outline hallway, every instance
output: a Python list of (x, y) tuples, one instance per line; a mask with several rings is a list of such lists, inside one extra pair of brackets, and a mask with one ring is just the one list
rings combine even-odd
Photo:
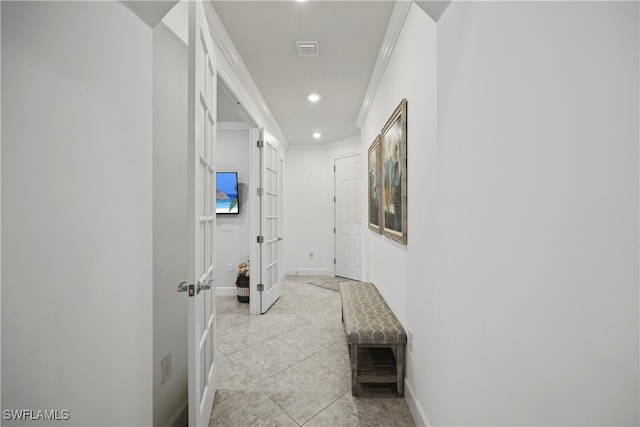
[(217, 315), (218, 383), (210, 426), (255, 426), (259, 425), (282, 426), (410, 426), (414, 424), (404, 399), (386, 395), (356, 398), (351, 396), (349, 356), (341, 320), (341, 305), (339, 293), (308, 284), (309, 276), (292, 276), (282, 282), (282, 296), (266, 314), (259, 316), (249, 316), (247, 304), (238, 303), (235, 297), (217, 297)]

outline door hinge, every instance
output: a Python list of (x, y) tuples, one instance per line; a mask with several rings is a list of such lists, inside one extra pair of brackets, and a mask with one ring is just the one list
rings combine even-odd
[(261, 244), (264, 243), (264, 236), (260, 235), (261, 236), (257, 236), (257, 243)]
[(257, 285), (257, 290), (261, 292), (264, 291), (264, 284), (260, 283), (258, 284)]
[(334, 235), (336, 232), (336, 227), (334, 227), (333, 229)]
[(336, 167), (334, 164), (333, 171), (336, 172)]
[(334, 266), (336, 263), (336, 258), (334, 258), (333, 260)]
[(334, 195), (333, 200), (334, 204), (336, 202), (336, 198)]
[(260, 188), (257, 188), (257, 195), (259, 196), (263, 196), (264, 192), (264, 189), (262, 187), (258, 187)]
[(263, 148), (264, 146), (264, 141), (262, 140), (258, 140), (257, 143), (257, 147), (259, 148)]

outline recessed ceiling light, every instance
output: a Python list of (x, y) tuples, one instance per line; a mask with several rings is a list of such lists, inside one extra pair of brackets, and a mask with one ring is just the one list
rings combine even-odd
[(321, 97), (317, 94), (316, 93), (312, 93), (308, 95), (307, 98), (309, 101), (314, 103), (319, 101)]
[(295, 0), (298, 2), (305, 2), (308, 0)]
[(321, 133), (317, 132), (314, 132), (312, 136), (316, 139), (318, 139), (322, 136)]

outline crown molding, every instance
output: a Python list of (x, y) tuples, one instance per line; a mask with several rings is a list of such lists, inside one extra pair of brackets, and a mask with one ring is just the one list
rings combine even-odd
[(383, 76), (392, 54), (395, 45), (410, 9), (411, 5), (414, 1), (406, 0), (396, 0), (391, 14), (372, 74), (355, 124), (361, 129), (368, 113)]
[(234, 96), (244, 107), (257, 125), (266, 128), (286, 149), (288, 143), (280, 127), (259, 90), (241, 57), (219, 16), (212, 5), (206, 8), (210, 31), (222, 58), (217, 58), (219, 75), (223, 78), (224, 82)]

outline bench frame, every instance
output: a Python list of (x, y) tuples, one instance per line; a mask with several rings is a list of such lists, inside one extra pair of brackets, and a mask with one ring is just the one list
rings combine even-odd
[(359, 375), (358, 364), (358, 350), (370, 348), (390, 348), (394, 354), (396, 372), (395, 376), (383, 375), (373, 377), (369, 375), (363, 383), (396, 383), (397, 393), (399, 397), (404, 397), (404, 361), (405, 343), (389, 345), (385, 344), (363, 344), (349, 343), (352, 378), (352, 396), (360, 395), (362, 391), (362, 387)]
[[(352, 378), (352, 395), (356, 396), (362, 393), (362, 383), (382, 383), (387, 384), (396, 383), (397, 393), (399, 397), (404, 397), (404, 387), (405, 359), (406, 340), (402, 342), (378, 343), (374, 344), (370, 343), (353, 343), (346, 339), (349, 346), (350, 359)], [(394, 359), (395, 371), (392, 375), (389, 372), (380, 374), (374, 374), (377, 368), (375, 361), (372, 361), (372, 366), (359, 367), (358, 355), (360, 349), (376, 349), (374, 348), (390, 349)], [(343, 299), (342, 316), (342, 321), (344, 325), (345, 311), (344, 301)], [(378, 370), (388, 369), (391, 365), (388, 362)], [(375, 285), (371, 284), (375, 292), (379, 293)], [(344, 298), (341, 290), (341, 299)], [(360, 371), (366, 371), (365, 375)], [(386, 304), (382, 298), (383, 303)]]

